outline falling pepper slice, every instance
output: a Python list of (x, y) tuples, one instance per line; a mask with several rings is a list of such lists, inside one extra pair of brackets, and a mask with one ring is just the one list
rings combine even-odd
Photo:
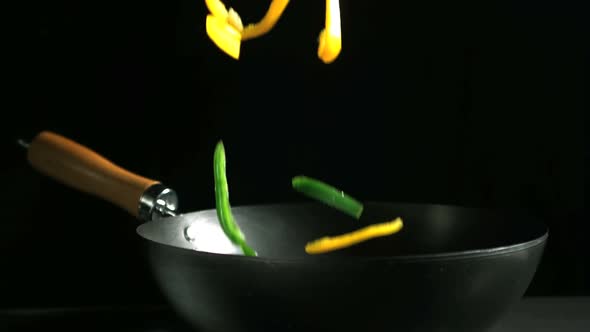
[(206, 24), (206, 30), (209, 37), (220, 49), (235, 59), (239, 59), (241, 43), (241, 34), (243, 27), (240, 17), (231, 7), (228, 11), (223, 3), (219, 0), (205, 0), (207, 6), (211, 14), (207, 15)]
[(219, 141), (216, 146), (214, 153), (214, 170), (215, 188), (216, 210), (219, 221), (224, 232), (229, 239), (235, 244), (240, 246), (245, 255), (250, 256), (257, 256), (256, 252), (246, 244), (245, 236), (244, 235), (235, 221), (231, 209), (229, 198), (229, 194), (226, 173), (226, 162), (224, 145), (222, 141)]
[(269, 32), (275, 26), (288, 4), (290, 0), (273, 0), (270, 5), (264, 17), (258, 23), (252, 24), (247, 25), (242, 32), (242, 40), (246, 40), (256, 38), (261, 36)]
[(352, 232), (332, 237), (323, 237), (306, 244), (305, 249), (306, 253), (311, 254), (320, 254), (348, 247), (369, 240), (373, 238), (387, 236), (398, 232), (404, 227), (401, 218), (396, 218), (395, 220), (388, 222), (370, 225)]
[(224, 4), (219, 0), (205, 0), (205, 2), (209, 10), (212, 15), (221, 18), (225, 18), (228, 16), (228, 12)]
[[(272, 0), (272, 1), (264, 17), (257, 23), (248, 25), (244, 28), (238, 14), (232, 9), (227, 10), (224, 4), (219, 0), (205, 0), (210, 13), (207, 17), (206, 24), (206, 30), (209, 37), (220, 49), (235, 59), (239, 59), (240, 53), (241, 42), (247, 40), (259, 37), (269, 32), (276, 24), (282, 15), (290, 0)], [(319, 44), (317, 53), (319, 58), (325, 63), (330, 64), (337, 58), (340, 53), (342, 48), (340, 11), (339, 0), (326, 0), (325, 28), (320, 32), (318, 40)]]
[(240, 54), (241, 38), (240, 33), (235, 28), (228, 24), (226, 20), (213, 15), (207, 15), (206, 24), (206, 31), (211, 40), (223, 51), (234, 59), (239, 59)]
[(320, 201), (345, 213), (357, 219), (360, 218), (363, 211), (363, 204), (355, 199), (346, 194), (342, 191), (318, 180), (305, 176), (295, 176), (292, 180), (292, 185), (294, 189), (310, 197)]
[(223, 51), (235, 59), (239, 59), (240, 55), (241, 41), (259, 37), (269, 32), (277, 23), (289, 2), (289, 0), (273, 0), (270, 5), (266, 14), (261, 21), (255, 24), (250, 24), (244, 29), (239, 15), (232, 9), (227, 10), (224, 4), (219, 0), (205, 0), (210, 13), (207, 17), (206, 26), (207, 33), (211, 40)]
[(326, 0), (326, 8), (325, 27), (321, 32), (319, 38), (319, 44), (317, 53), (319, 58), (326, 64), (332, 63), (338, 56), (342, 48), (341, 31), (341, 25), (339, 0)]

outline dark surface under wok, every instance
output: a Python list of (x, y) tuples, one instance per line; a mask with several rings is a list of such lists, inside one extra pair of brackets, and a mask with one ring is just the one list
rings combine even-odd
[[(6, 310), (0, 310), (0, 329), (8, 331), (12, 328), (16, 328), (20, 331), (37, 331), (49, 329), (56, 329), (76, 331), (143, 332), (190, 332), (194, 331), (166, 306), (138, 306), (127, 307), (106, 306), (100, 307), (37, 308)], [(514, 306), (510, 311), (490, 332), (547, 332), (551, 331), (574, 332), (584, 332), (590, 330), (590, 318), (587, 314), (590, 310), (590, 297), (527, 297)]]

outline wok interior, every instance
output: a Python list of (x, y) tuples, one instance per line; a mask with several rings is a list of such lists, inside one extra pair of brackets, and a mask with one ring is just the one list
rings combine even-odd
[[(310, 257), (304, 250), (304, 245), (308, 242), (321, 237), (346, 233), (368, 225), (392, 220), (400, 216), (405, 224), (400, 232), (386, 237), (376, 238), (348, 248), (321, 255), (326, 256), (397, 256), (452, 253), (462, 251), (491, 249), (522, 244), (541, 238), (546, 232), (544, 225), (537, 221), (514, 211), (506, 212), (435, 205), (376, 203), (367, 203), (362, 217), (357, 220), (322, 204), (308, 203), (300, 204), (246, 206), (233, 208), (235, 219), (245, 234), (248, 242), (258, 253), (259, 257), (284, 259)], [(184, 236), (184, 229), (189, 225), (195, 223), (208, 235), (210, 249), (204, 246), (197, 250), (232, 253), (231, 245), (222, 235), (215, 210), (208, 210), (185, 215), (168, 222), (164, 220), (147, 223), (138, 228), (138, 233), (147, 239), (172, 246), (196, 250)]]

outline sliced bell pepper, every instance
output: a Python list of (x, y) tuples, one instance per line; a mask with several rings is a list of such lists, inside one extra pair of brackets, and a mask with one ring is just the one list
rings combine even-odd
[(245, 255), (250, 256), (257, 256), (257, 252), (247, 245), (245, 237), (239, 226), (235, 221), (231, 210), (226, 172), (226, 162), (224, 145), (222, 141), (219, 141), (216, 146), (214, 153), (214, 176), (215, 188), (216, 210), (219, 221), (222, 228), (227, 237), (235, 244), (240, 246)]
[(240, 54), (241, 38), (240, 32), (227, 22), (227, 20), (213, 15), (207, 15), (206, 24), (206, 30), (209, 37), (219, 48), (234, 59), (239, 59)]
[(326, 0), (326, 8), (325, 27), (321, 32), (319, 38), (319, 44), (317, 53), (319, 58), (326, 64), (332, 63), (336, 59), (340, 53), (342, 48), (341, 31), (341, 25), (339, 0)]
[(273, 0), (270, 5), (264, 17), (258, 23), (252, 24), (247, 25), (242, 32), (242, 40), (246, 40), (256, 38), (261, 36), (269, 32), (275, 26), (288, 4), (290, 0)]
[(343, 212), (357, 219), (359, 219), (363, 211), (363, 204), (340, 190), (316, 179), (305, 176), (295, 176), (292, 180), (292, 185), (294, 189), (312, 198), (322, 202)]
[(228, 11), (223, 3), (219, 0), (205, 0), (207, 6), (210, 12), (206, 20), (206, 31), (210, 39), (223, 51), (235, 59), (239, 59), (241, 42), (241, 31), (244, 29), (240, 18), (236, 11), (231, 8)]
[(306, 244), (305, 249), (306, 253), (311, 254), (321, 254), (348, 247), (369, 240), (373, 238), (387, 236), (398, 232), (404, 227), (401, 218), (396, 218), (395, 220), (388, 222), (370, 225), (352, 232), (332, 237), (323, 237)]
[[(209, 37), (220, 49), (236, 60), (240, 58), (240, 52), (241, 42), (247, 40), (259, 37), (269, 32), (276, 24), (282, 15), (290, 0), (273, 0), (270, 5), (264, 17), (257, 23), (248, 25), (244, 28), (241, 20), (238, 14), (232, 9), (227, 10), (224, 4), (219, 0), (205, 0), (210, 13), (207, 17), (206, 24), (206, 30)], [(326, 0), (325, 26), (319, 34), (317, 55), (326, 64), (332, 63), (337, 58), (341, 51), (342, 47), (341, 24), (339, 0)]]

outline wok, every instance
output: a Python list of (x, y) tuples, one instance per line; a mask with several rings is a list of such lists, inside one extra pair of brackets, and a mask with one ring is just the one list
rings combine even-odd
[[(223, 235), (214, 209), (179, 215), (175, 193), (160, 183), (128, 172), (81, 145), (52, 132), (43, 132), (32, 141), (28, 150), (28, 159), (37, 170), (63, 183), (116, 204), (144, 222), (137, 227), (137, 233), (145, 241), (146, 255), (161, 288), (176, 311), (199, 331), (472, 331), (484, 331), (493, 326), (511, 306), (521, 298), (532, 280), (542, 255), (548, 235), (545, 225), (520, 212), (476, 209), (454, 206), (376, 202), (367, 203), (361, 220), (355, 220), (319, 203), (237, 206), (232, 210), (249, 243), (259, 253), (258, 257), (243, 257)], [(304, 250), (305, 243), (322, 236), (347, 232), (369, 224), (393, 219), (399, 216), (404, 220), (404, 229), (395, 235), (371, 240), (349, 248), (322, 255), (307, 255)], [(186, 226), (194, 225), (193, 242), (187, 240)]]

